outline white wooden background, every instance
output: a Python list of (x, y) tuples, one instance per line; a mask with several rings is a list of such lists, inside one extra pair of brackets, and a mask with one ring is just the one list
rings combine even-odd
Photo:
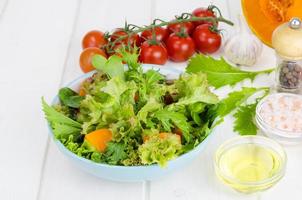
[[(108, 181), (96, 178), (77, 169), (60, 153), (48, 137), (46, 124), (41, 109), (40, 96), (45, 96), (48, 101), (55, 95), (60, 85), (67, 83), (81, 74), (78, 64), (78, 58), (81, 51), (81, 38), (85, 32), (92, 29), (111, 30), (117, 27), (123, 26), (125, 19), (129, 22), (142, 25), (150, 22), (152, 18), (157, 17), (168, 19), (176, 14), (213, 3), (221, 8), (224, 15), (237, 23), (236, 16), (241, 13), (240, 0), (102, 0), (0, 0), (0, 140), (0, 200), (70, 200), (97, 199), (116, 200), (120, 199), (131, 200), (168, 200), (172, 199), (181, 200), (235, 200), (239, 199), (252, 200), (260, 199), (265, 200), (282, 200), (288, 198), (292, 200), (300, 200), (302, 195), (302, 146), (286, 147), (288, 155), (288, 169), (285, 177), (273, 188), (263, 193), (254, 195), (245, 195), (235, 192), (221, 184), (214, 175), (213, 162), (213, 156), (216, 148), (226, 139), (235, 136), (230, 125), (232, 121), (231, 117), (227, 118), (223, 124), (215, 130), (215, 134), (205, 151), (197, 159), (182, 170), (160, 180), (146, 183), (121, 183)], [(274, 66), (274, 55), (272, 50), (266, 47), (257, 65), (265, 67)], [(262, 76), (257, 79), (255, 84), (260, 85), (266, 82), (271, 82), (272, 76)], [(225, 39), (234, 30), (227, 26), (223, 26)], [(175, 66), (182, 69), (186, 64), (179, 64)], [(249, 81), (245, 81), (242, 85), (250, 85)]]

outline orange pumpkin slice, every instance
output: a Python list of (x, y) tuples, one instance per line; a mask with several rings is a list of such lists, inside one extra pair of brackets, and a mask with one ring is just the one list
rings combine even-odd
[(293, 17), (298, 17), (302, 18), (302, 0), (242, 0), (242, 7), (244, 15), (248, 24), (251, 29), (256, 35), (260, 40), (269, 46), (271, 46), (271, 40), (273, 31), (280, 25), (288, 21)]

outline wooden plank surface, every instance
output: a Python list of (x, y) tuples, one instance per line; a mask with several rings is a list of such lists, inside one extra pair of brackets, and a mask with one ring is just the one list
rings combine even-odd
[(0, 90), (4, 92), (1, 94), (0, 115), (1, 141), (0, 150), (1, 163), (0, 166), (0, 199), (7, 200), (15, 200), (20, 199), (31, 200), (36, 199), (40, 179), (41, 169), (47, 137), (47, 127), (41, 109), (41, 96), (44, 95), (47, 99), (55, 94), (60, 79), (72, 26), (77, 2), (72, 0), (63, 1), (57, 0), (48, 1), (30, 0), (26, 1), (10, 0), (6, 3), (2, 0), (0, 5), (6, 5), (5, 9), (0, 9), (3, 11), (0, 21), (0, 53), (1, 57), (0, 74)]
[(296, 145), (298, 146), (286, 146), (285, 148), (287, 155), (288, 159), (287, 164), (287, 168), (285, 176), (279, 183), (267, 191), (263, 192), (261, 200), (269, 200), (276, 199), (281, 200), (286, 199), (295, 200), (299, 200), (301, 199), (302, 191), (301, 192), (302, 184), (301, 180), (302, 176), (302, 161), (301, 157), (302, 153), (302, 149), (301, 145)]
[[(233, 191), (219, 182), (214, 174), (213, 161), (213, 155), (220, 144), (227, 139), (236, 136), (231, 127), (233, 117), (227, 117), (224, 123), (215, 129), (213, 136), (205, 150), (193, 163), (189, 163), (185, 168), (158, 181), (142, 183), (120, 183), (99, 179), (85, 173), (78, 169), (61, 154), (53, 143), (47, 136), (47, 129), (40, 104), (40, 97), (44, 96), (49, 101), (57, 92), (59, 86), (67, 83), (82, 74), (78, 64), (78, 60), (81, 49), (81, 40), (86, 31), (93, 29), (108, 30), (123, 26), (125, 20), (138, 25), (148, 24), (154, 18), (161, 18), (168, 20), (178, 13), (185, 12), (191, 12), (194, 8), (208, 5), (212, 3), (221, 8), (223, 15), (236, 22), (234, 28), (221, 24), (220, 28), (225, 29), (223, 39), (225, 40), (236, 31), (238, 14), (241, 14), (240, 0), (192, 0), (188, 1), (178, 0), (149, 0), (145, 1), (135, 0), (62, 0), (30, 0), (26, 1), (10, 0), (0, 0), (0, 90), (5, 92), (5, 98), (1, 98), (0, 109), (0, 128), (2, 143), (0, 147), (0, 199), (7, 200), (23, 199), (28, 200), (54, 200), (58, 199), (75, 200), (104, 198), (108, 200), (122, 199), (137, 200), (165, 200), (169, 199), (182, 200), (195, 200), (199, 199), (216, 200), (256, 200), (285, 199), (289, 197), (294, 200), (300, 200), (302, 184), (299, 179), (302, 175), (302, 150), (302, 146), (286, 147), (288, 158), (288, 166), (286, 175), (275, 187), (263, 193), (254, 195), (244, 195)], [(263, 69), (273, 67), (275, 62), (275, 57), (272, 49), (265, 46), (255, 69)], [(274, 74), (259, 76), (252, 85), (256, 86), (273, 85)], [(168, 65), (184, 70), (186, 63), (177, 64), (169, 62)], [(245, 81), (234, 88), (251, 85), (250, 81)], [(224, 95), (230, 88), (226, 87), (219, 90), (219, 94)], [(221, 49), (216, 55), (222, 54)]]

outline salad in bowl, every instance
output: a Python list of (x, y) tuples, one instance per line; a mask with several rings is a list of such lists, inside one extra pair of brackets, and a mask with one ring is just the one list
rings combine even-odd
[[(50, 131), (61, 151), (87, 171), (97, 176), (109, 179), (127, 181), (152, 179), (165, 174), (167, 172), (184, 165), (198, 155), (204, 141), (210, 133), (214, 125), (215, 115), (215, 109), (219, 101), (218, 97), (209, 90), (206, 75), (202, 73), (186, 74), (175, 73), (179, 77), (175, 79), (169, 79), (159, 68), (142, 66), (137, 60), (137, 55), (125, 52), (123, 58), (116, 56), (111, 56), (108, 60), (102, 56), (94, 55), (92, 62), (96, 70), (75, 81), (67, 87), (61, 88), (53, 104), (49, 105), (42, 99), (43, 109), (50, 128)], [(127, 63), (126, 67), (123, 62)]]

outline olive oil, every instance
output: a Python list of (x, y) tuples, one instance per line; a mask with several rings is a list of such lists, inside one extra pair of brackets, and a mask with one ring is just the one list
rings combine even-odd
[[(229, 185), (235, 189), (242, 192), (248, 193), (261, 190), (264, 190), (270, 187), (279, 180), (283, 176), (275, 176), (280, 170), (282, 160), (280, 156), (275, 152), (272, 149), (255, 144), (238, 144), (226, 150), (219, 156), (218, 165), (220, 169), (217, 173), (218, 177), (225, 183)], [(270, 179), (270, 178), (277, 179), (272, 181), (265, 181)]]

